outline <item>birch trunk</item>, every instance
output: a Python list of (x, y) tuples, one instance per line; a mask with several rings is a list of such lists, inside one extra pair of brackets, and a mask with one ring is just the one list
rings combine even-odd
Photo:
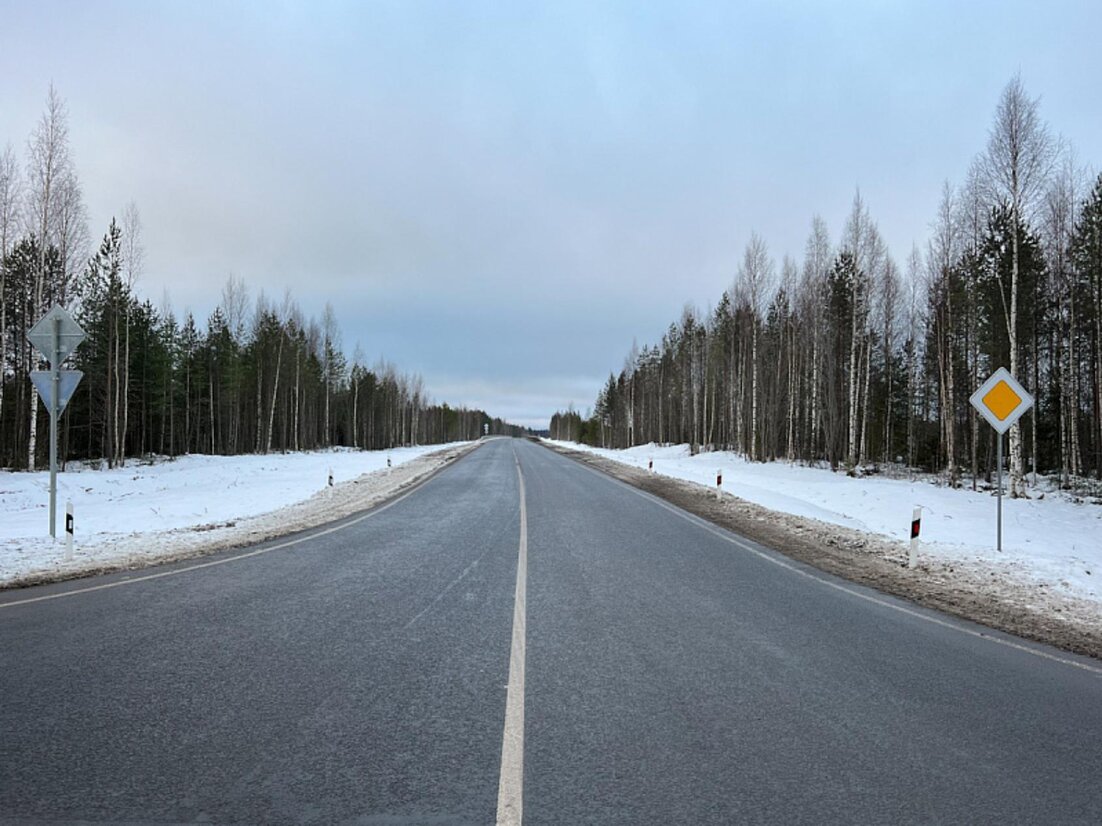
[(209, 389), (210, 393), (209, 406), (210, 433), (211, 455), (216, 455), (215, 404), (214, 384), (213, 377), (213, 371), (210, 372), (209, 379)]
[(867, 455), (869, 399), (869, 390), (871, 371), (871, 336), (866, 333), (866, 340), (864, 348), (864, 369), (863, 386), (859, 401), (862, 413), (861, 418), (859, 464), (863, 466), (866, 462)]
[(758, 423), (758, 383), (757, 330), (757, 322), (754, 318), (751, 322), (751, 424), (749, 453), (751, 461), (757, 461)]
[(125, 439), (128, 428), (129, 390), (130, 315), (130, 303), (128, 298), (125, 325), (124, 359), (123, 370), (122, 405), (121, 438), (118, 447), (118, 464), (121, 468), (125, 463)]
[(848, 384), (848, 420), (846, 453), (848, 466), (851, 470), (856, 464), (857, 432), (857, 395), (859, 384), (858, 377), (859, 373), (858, 356), (859, 345), (858, 330), (858, 291), (857, 280), (858, 276), (855, 269), (854, 276), (854, 283), (851, 294), (852, 300), (850, 350)]
[[(1019, 377), (1018, 366), (1017, 319), (1019, 262), (1019, 255), (1017, 211), (1012, 208), (1012, 267), (1009, 317), (1007, 321), (1009, 345), (1010, 372), (1017, 380)], [(1010, 494), (1012, 498), (1019, 498), (1023, 492), (1023, 460), (1020, 424), (1016, 422), (1009, 430), (1010, 472)]]
[(299, 415), (300, 397), (300, 348), (296, 343), (295, 360), (295, 379), (292, 416), (293, 422), (293, 439), (294, 449), (296, 452), (300, 450), (300, 419)]

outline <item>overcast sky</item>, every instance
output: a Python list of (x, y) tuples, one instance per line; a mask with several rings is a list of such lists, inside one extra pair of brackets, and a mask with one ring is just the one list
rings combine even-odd
[(688, 301), (705, 309), (731, 284), (750, 232), (762, 234), (778, 264), (785, 253), (801, 257), (813, 214), (822, 214), (836, 239), (858, 186), (899, 263), (916, 242), (924, 246), (943, 181), (959, 182), (985, 139), (1000, 92), (1016, 71), (1052, 128), (1074, 143), (1084, 164), (1102, 165), (1101, 2), (1089, 2), (617, 3), (437, 3), (17, 2), (0, 0), (0, 139), (22, 154), (52, 81), (69, 107), (72, 152), (85, 192), (95, 240), (132, 199), (143, 217), (148, 264), (138, 289), (158, 304), (166, 288), (177, 311), (189, 308), (205, 320), (230, 272), (277, 298), (289, 288), (308, 314), (333, 302), (349, 354), (358, 340), (371, 362), (383, 355), (405, 371), (421, 373), (436, 400), (481, 407), (517, 423), (543, 428), (556, 408), (587, 408), (610, 371), (619, 370), (633, 341), (654, 342)]

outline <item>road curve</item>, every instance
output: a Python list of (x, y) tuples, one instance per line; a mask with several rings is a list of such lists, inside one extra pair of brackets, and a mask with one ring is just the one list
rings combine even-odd
[[(151, 572), (172, 576), (119, 575), (0, 594), (0, 823), (72, 822), (397, 824), (492, 823), (498, 818), (507, 696), (521, 695), (520, 764), (524, 824), (810, 823), (1099, 823), (1102, 811), (1102, 665), (972, 626), (808, 569), (529, 442), (501, 439), (488, 442), (391, 506), (280, 543)], [(526, 512), (526, 611), (517, 611), (522, 485)], [(515, 674), (518, 621), (527, 669)]]

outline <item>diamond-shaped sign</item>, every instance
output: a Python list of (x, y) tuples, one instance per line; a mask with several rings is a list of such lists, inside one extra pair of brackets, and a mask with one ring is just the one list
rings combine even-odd
[[(61, 370), (59, 374), (59, 384), (58, 415), (60, 416), (74, 393), (83, 376), (81, 371)], [(48, 411), (52, 411), (53, 384), (51, 371), (31, 371), (30, 378)]]
[(998, 368), (969, 399), (972, 406), (1001, 434), (1007, 430), (1026, 412), (1034, 405), (1034, 399), (1005, 368)]
[[(57, 368), (85, 338), (85, 333), (69, 312), (56, 303), (31, 329), (27, 334), (27, 339)], [(52, 361), (54, 354), (55, 319), (58, 319), (58, 351), (56, 364)]]

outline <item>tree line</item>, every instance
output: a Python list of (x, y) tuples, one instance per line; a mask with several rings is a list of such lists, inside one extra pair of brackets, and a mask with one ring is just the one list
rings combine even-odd
[(801, 262), (786, 256), (778, 269), (761, 237), (750, 238), (732, 286), (707, 313), (687, 306), (658, 343), (631, 350), (620, 373), (610, 375), (589, 415), (571, 409), (555, 414), (550, 423), (551, 436), (615, 448), (647, 443), (687, 443), (697, 449), (729, 449), (755, 460), (825, 461), (853, 472), (887, 461), (944, 473), (952, 486), (990, 476), (995, 467), (995, 434), (968, 403), (969, 396), (995, 368), (1005, 365), (1036, 398), (1036, 407), (1008, 432), (1011, 494), (1024, 495), (1028, 470), (1058, 473), (1066, 485), (1078, 477), (1102, 475), (1102, 174), (1091, 180), (1065, 142), (1053, 136), (1018, 78), (1011, 79), (1000, 98), (986, 145), (959, 186), (946, 183), (925, 250), (914, 247), (900, 266), (887, 248), (859, 191), (837, 243), (820, 217), (813, 219)]
[(422, 379), (383, 361), (368, 368), (359, 344), (348, 358), (331, 304), (319, 320), (306, 317), (289, 293), (276, 302), (261, 292), (252, 297), (243, 280), (230, 276), (215, 310), (201, 323), (188, 311), (178, 318), (166, 299), (158, 308), (135, 291), (144, 263), (140, 213), (132, 203), (110, 225), (93, 255), (81, 187), (70, 153), (66, 108), (51, 86), (45, 111), (28, 140), (23, 168), (10, 144), (0, 156), (0, 467), (35, 469), (48, 458), (48, 415), (43, 413), (28, 374), (47, 365), (25, 338), (29, 329), (55, 302), (70, 309), (88, 336), (65, 365), (85, 375), (61, 419), (59, 457), (105, 460), (111, 467), (137, 455), (200, 453), (227, 454), (311, 449), (339, 445), (372, 449), (473, 439), (485, 433), (519, 435), (523, 430), (481, 411), (435, 403), (428, 397)]

